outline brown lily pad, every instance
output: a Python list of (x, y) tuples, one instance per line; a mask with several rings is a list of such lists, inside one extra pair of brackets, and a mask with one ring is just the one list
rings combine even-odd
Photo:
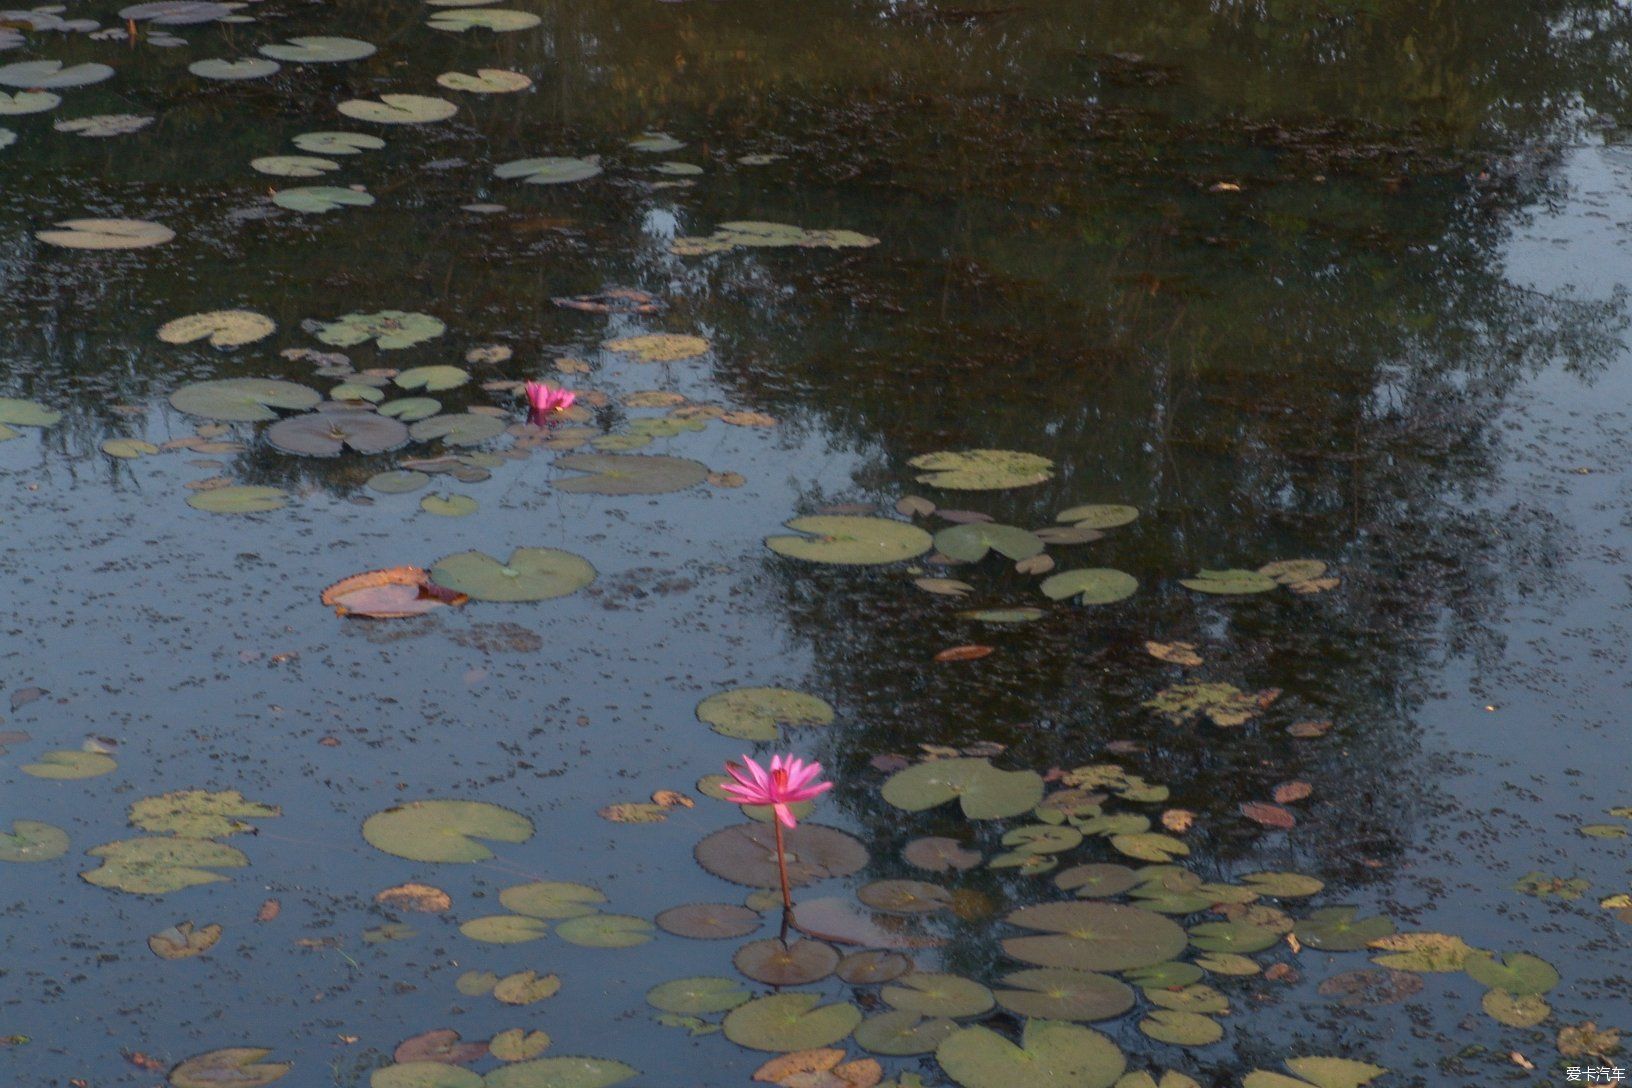
[(489, 1048), (486, 1042), (463, 1042), (460, 1033), (453, 1029), (435, 1029), (412, 1037), (401, 1042), (394, 1051), (393, 1058), (399, 1064), (411, 1062), (434, 1062), (451, 1065), (464, 1065), (478, 1061), (487, 1056)]
[[(774, 828), (766, 824), (747, 823), (725, 828), (706, 837), (694, 848), (694, 857), (706, 871), (730, 882), (750, 887), (777, 888), (779, 884)], [(797, 887), (856, 872), (866, 864), (869, 854), (861, 841), (842, 831), (821, 825), (805, 823), (785, 832), (788, 877), (791, 885)]]

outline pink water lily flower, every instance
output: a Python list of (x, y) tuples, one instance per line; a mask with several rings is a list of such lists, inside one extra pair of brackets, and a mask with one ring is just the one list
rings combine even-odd
[(821, 763), (807, 762), (797, 757), (776, 755), (771, 758), (769, 770), (764, 769), (752, 759), (744, 756), (745, 767), (732, 762), (726, 762), (726, 770), (736, 781), (721, 787), (738, 804), (773, 806), (778, 821), (790, 829), (797, 825), (788, 805), (813, 799), (832, 788), (832, 782), (816, 782), (822, 771)]
[(531, 421), (536, 424), (541, 423), (552, 414), (567, 409), (575, 402), (576, 396), (574, 392), (555, 388), (544, 382), (527, 381), (525, 385), (525, 393), (531, 409)]

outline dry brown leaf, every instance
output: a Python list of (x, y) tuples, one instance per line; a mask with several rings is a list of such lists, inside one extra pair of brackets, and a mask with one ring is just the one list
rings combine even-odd
[(1303, 800), (1311, 796), (1313, 789), (1310, 783), (1299, 780), (1291, 780), (1275, 786), (1272, 791), (1272, 795), (1275, 801), (1280, 804), (1288, 804)]
[(1195, 644), (1187, 642), (1177, 642), (1165, 643), (1154, 641), (1146, 641), (1143, 646), (1151, 656), (1165, 662), (1185, 666), (1198, 666), (1203, 664), (1203, 658), (1196, 651)]
[(410, 882), (383, 890), (375, 895), (375, 902), (380, 905), (401, 910), (410, 910), (428, 913), (442, 913), (452, 909), (451, 897), (441, 889), (427, 884)]
[(755, 1081), (777, 1084), (796, 1074), (828, 1071), (843, 1060), (846, 1055), (844, 1050), (833, 1048), (817, 1048), (788, 1053), (765, 1062), (752, 1076)]
[(777, 426), (779, 422), (776, 418), (767, 414), (753, 411), (734, 411), (721, 414), (718, 418), (725, 423), (738, 426), (766, 428)]
[(1164, 811), (1161, 815), (1160, 820), (1165, 829), (1176, 833), (1184, 833), (1192, 827), (1196, 818), (1196, 813), (1190, 810), (1174, 808)]
[(934, 660), (941, 663), (969, 661), (983, 658), (993, 653), (995, 648), (989, 645), (967, 644), (943, 650), (935, 655)]
[(1264, 827), (1276, 829), (1290, 829), (1296, 825), (1296, 818), (1290, 811), (1278, 805), (1265, 802), (1245, 802), (1240, 805), (1240, 810), (1243, 815)]
[(1332, 729), (1333, 723), (1328, 720), (1302, 720), (1292, 723), (1287, 730), (1288, 734), (1296, 738), (1305, 739), (1322, 737)]
[(1055, 568), (1055, 561), (1045, 553), (1041, 553), (1016, 562), (1015, 569), (1017, 573), (1030, 575), (1047, 573)]
[(695, 803), (691, 798), (677, 791), (665, 789), (661, 789), (654, 792), (651, 796), (652, 803), (664, 808), (682, 807), (687, 808), (693, 808)]
[(895, 510), (905, 516), (927, 516), (934, 513), (937, 506), (931, 501), (922, 497), (909, 495), (898, 500), (895, 505)]
[(275, 920), (281, 914), (281, 903), (276, 899), (267, 899), (261, 905), (256, 916), (256, 922), (263, 923)]
[(746, 482), (746, 478), (738, 472), (711, 472), (706, 478), (708, 483), (714, 486), (724, 488), (737, 488), (743, 486)]

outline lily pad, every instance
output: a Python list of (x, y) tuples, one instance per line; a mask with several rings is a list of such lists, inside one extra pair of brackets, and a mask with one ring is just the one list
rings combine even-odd
[(1139, 510), (1134, 506), (1115, 504), (1086, 504), (1072, 507), (1059, 513), (1056, 520), (1089, 529), (1100, 530), (1123, 526), (1138, 518)]
[(13, 93), (0, 92), (0, 116), (10, 115), (15, 116), (46, 112), (59, 106), (62, 100), (60, 96), (46, 91), (24, 91)]
[(370, 1075), (369, 1088), (482, 1088), (483, 1080), (480, 1075), (459, 1066), (437, 1061), (424, 1060), (397, 1063), (377, 1069)]
[(840, 961), (840, 954), (828, 943), (811, 939), (799, 939), (790, 942), (772, 938), (750, 942), (740, 947), (733, 956), (733, 964), (746, 977), (777, 987), (804, 985), (818, 981), (831, 975)]
[[(148, 221), (129, 219), (101, 219), (83, 218), (62, 221), (55, 224), (55, 229), (36, 232), (36, 236), (41, 242), (65, 248), (93, 250), (132, 249), (155, 246), (173, 240), (175, 232), (162, 224)], [(0, 94), (0, 114), (6, 113), (4, 96)]]
[(549, 931), (549, 924), (539, 919), (518, 915), (490, 915), (469, 920), (459, 926), (460, 933), (471, 939), (487, 943), (504, 944), (523, 943), (545, 937)]
[(246, 58), (235, 60), (212, 58), (191, 63), (188, 67), (189, 72), (201, 78), (226, 81), (242, 81), (269, 77), (282, 69), (276, 61), (259, 58)]
[(470, 380), (470, 373), (462, 368), (449, 365), (435, 365), (411, 368), (400, 373), (394, 378), (395, 384), (405, 389), (422, 389), (428, 392), (437, 392), (459, 387)]
[(1298, 921), (1293, 930), (1299, 941), (1310, 947), (1326, 951), (1356, 951), (1366, 948), (1370, 942), (1396, 932), (1393, 920), (1381, 915), (1358, 918), (1358, 908), (1351, 906), (1335, 906), (1314, 911), (1309, 918)]
[(936, 1050), (936, 1059), (948, 1075), (963, 1088), (1014, 1088), (1024, 1085), (1047, 1085), (1051, 1088), (1110, 1088), (1126, 1069), (1126, 1060), (1117, 1045), (1099, 1032), (1078, 1025), (1048, 1020), (1027, 1020), (1019, 1046), (983, 1025), (966, 1027), (947, 1037)]
[(189, 506), (205, 512), (223, 514), (242, 514), (268, 512), (280, 509), (287, 505), (288, 495), (282, 489), (269, 486), (234, 485), (216, 488), (191, 495), (186, 501)]
[(1386, 954), (1373, 957), (1373, 962), (1383, 967), (1431, 973), (1461, 971), (1475, 951), (1457, 936), (1430, 932), (1392, 934), (1372, 941), (1369, 946)]
[(384, 852), (411, 860), (431, 862), (484, 862), (495, 855), (478, 840), (508, 843), (523, 843), (532, 837), (534, 829), (531, 819), (491, 803), (454, 800), (426, 800), (395, 806), (370, 816), (363, 824), (362, 833), (366, 841)]
[(185, 344), (208, 338), (210, 347), (221, 348), (238, 347), (264, 339), (275, 331), (277, 325), (269, 318), (256, 312), (244, 310), (220, 310), (193, 314), (171, 320), (158, 329), (157, 336), (160, 341), (170, 344)]
[(872, 882), (857, 890), (857, 898), (864, 904), (876, 910), (900, 914), (913, 914), (928, 913), (944, 909), (951, 905), (952, 895), (946, 888), (923, 881), (891, 879)]
[(949, 558), (966, 562), (979, 561), (992, 550), (1012, 560), (1023, 560), (1039, 554), (1044, 550), (1044, 542), (1028, 530), (1013, 526), (987, 522), (976, 522), (950, 526), (937, 532), (933, 538), (935, 550)]
[(1303, 874), (1284, 872), (1254, 872), (1240, 877), (1240, 883), (1259, 894), (1279, 898), (1301, 898), (1314, 895), (1324, 889), (1324, 881)]
[(1463, 969), (1473, 980), (1490, 989), (1501, 990), (1517, 996), (1538, 995), (1546, 993), (1558, 985), (1560, 978), (1558, 971), (1544, 959), (1525, 953), (1508, 953), (1500, 960), (1490, 953), (1479, 951), (1467, 956)]
[(609, 1088), (639, 1075), (638, 1070), (620, 1061), (587, 1057), (570, 1056), (538, 1059), (505, 1065), (488, 1073), (483, 1081), (483, 1088)]
[[(749, 823), (724, 828), (704, 838), (694, 849), (694, 856), (701, 867), (712, 874), (733, 883), (750, 887), (775, 888), (779, 886), (774, 829), (763, 824)], [(847, 876), (861, 869), (867, 862), (868, 852), (859, 840), (842, 831), (817, 824), (802, 823), (785, 831), (789, 883), (796, 888), (830, 878)]]
[(56, 121), (53, 125), (53, 130), (89, 138), (109, 138), (134, 133), (151, 125), (154, 120), (153, 116), (128, 114), (101, 114)]
[(594, 913), (577, 916), (560, 922), (556, 927), (557, 936), (571, 944), (596, 948), (627, 948), (646, 943), (653, 939), (654, 925), (649, 921), (639, 917), (615, 914)]
[(788, 1052), (828, 1046), (848, 1036), (861, 1021), (861, 1011), (847, 1002), (821, 1005), (822, 995), (817, 993), (791, 992), (762, 997), (739, 1006), (726, 1015), (723, 1027), (726, 1037), (734, 1043), (751, 1049), (778, 1052)]
[(606, 900), (605, 895), (597, 889), (587, 885), (569, 882), (538, 881), (506, 888), (499, 894), (500, 902), (510, 911), (540, 919), (564, 920), (596, 913)]
[(506, 976), (495, 983), (492, 990), (494, 998), (504, 1004), (515, 1006), (529, 1005), (552, 997), (559, 993), (562, 983), (556, 974), (539, 975), (535, 970), (526, 970)]
[(1057, 887), (1064, 891), (1073, 891), (1079, 898), (1099, 898), (1113, 896), (1129, 890), (1141, 882), (1141, 877), (1136, 871), (1126, 866), (1111, 864), (1087, 864), (1073, 867), (1057, 874), (1054, 879)]
[(377, 47), (365, 41), (342, 37), (320, 36), (306, 36), (289, 39), (287, 43), (268, 44), (260, 46), (259, 51), (263, 56), (279, 61), (294, 63), (339, 63), (366, 58), (377, 52)]
[(669, 363), (699, 357), (707, 353), (711, 346), (707, 340), (697, 336), (678, 334), (645, 334), (609, 340), (603, 346), (606, 350), (634, 356), (637, 361), (643, 363)]
[(317, 391), (295, 383), (270, 379), (238, 378), (198, 382), (178, 388), (169, 398), (172, 406), (186, 414), (206, 419), (235, 422), (252, 422), (279, 419), (278, 413), (272, 409), (303, 410), (316, 406), (323, 398)]
[(1553, 1013), (1550, 1006), (1541, 996), (1534, 994), (1517, 995), (1498, 988), (1486, 991), (1481, 1001), (1481, 1006), (1488, 1015), (1505, 1025), (1522, 1028), (1534, 1027), (1545, 1021)]
[(138, 800), (129, 807), (129, 823), (151, 834), (168, 834), (186, 838), (215, 839), (256, 830), (248, 820), (281, 817), (281, 808), (249, 801), (237, 790), (214, 792), (194, 789), (175, 791)]
[(1092, 971), (1115, 971), (1146, 967), (1170, 960), (1183, 951), (1188, 941), (1184, 930), (1173, 921), (1158, 914), (1131, 906), (1093, 901), (1070, 901), (1040, 904), (1022, 908), (1007, 916), (1010, 924), (1051, 934), (1043, 937), (1027, 936), (1006, 939), (1003, 943), (1004, 952), (1016, 959), (1038, 965)]
[(965, 817), (975, 820), (1001, 819), (1019, 815), (1032, 809), (1043, 797), (1044, 785), (1041, 777), (1032, 771), (1003, 771), (993, 767), (988, 759), (961, 757), (919, 764), (896, 773), (882, 786), (882, 797), (891, 805), (909, 812), (923, 811), (957, 799)]
[(1139, 1023), (1140, 1031), (1154, 1040), (1180, 1046), (1206, 1046), (1218, 1041), (1223, 1035), (1222, 1026), (1214, 1019), (1197, 1013), (1160, 1009), (1153, 1012)]
[(354, 119), (382, 124), (422, 124), (443, 121), (457, 113), (457, 106), (453, 103), (437, 97), (398, 93), (382, 95), (379, 100), (353, 99), (341, 102), (336, 108), (343, 115)]
[(382, 350), (404, 349), (442, 335), (447, 326), (439, 319), (425, 313), (384, 310), (370, 313), (349, 313), (330, 322), (318, 323), (313, 334), (324, 343), (344, 347), (356, 346), (372, 340)]
[(459, 33), (478, 28), (498, 32), (514, 32), (533, 28), (541, 23), (541, 16), (528, 12), (506, 9), (484, 8), (466, 9), (433, 12), (426, 25), (434, 29)]
[(575, 454), (559, 458), (555, 463), (558, 468), (592, 474), (558, 479), (551, 483), (556, 490), (572, 493), (612, 495), (659, 494), (677, 491), (702, 483), (708, 476), (708, 466), (690, 459), (653, 455)]
[(661, 912), (654, 919), (657, 926), (666, 932), (682, 937), (711, 940), (735, 938), (753, 933), (763, 925), (763, 919), (758, 912), (737, 904), (695, 903), (671, 908)]
[[(316, 177), (338, 170), (341, 165), (333, 160), (307, 155), (275, 155), (251, 159), (250, 167), (258, 172), (274, 176), (307, 178)], [(295, 207), (294, 210), (327, 210), (321, 208)], [(280, 206), (291, 207), (290, 203), (286, 201)], [(290, 190), (298, 193), (302, 190)]]
[(1227, 952), (1243, 954), (1264, 950), (1280, 942), (1280, 935), (1273, 929), (1237, 922), (1212, 922), (1198, 924), (1190, 929), (1190, 944), (1199, 949), (1209, 952)]
[(169, 26), (192, 25), (223, 20), (231, 16), (235, 9), (231, 5), (210, 0), (152, 0), (121, 8), (118, 13), (121, 19), (150, 23), (157, 26)]
[(748, 1001), (751, 995), (736, 980), (720, 977), (703, 976), (677, 979), (654, 986), (646, 994), (647, 1003), (660, 1010), (677, 1014), (698, 1015), (726, 1012)]
[(292, 141), (300, 150), (319, 155), (347, 155), (358, 154), (364, 151), (382, 149), (387, 145), (384, 140), (372, 135), (346, 132), (317, 131), (296, 135)]
[(232, 1047), (213, 1051), (187, 1059), (170, 1070), (168, 1077), (171, 1088), (222, 1088), (225, 1084), (237, 1088), (264, 1088), (285, 1076), (293, 1068), (292, 1063), (264, 1061), (271, 1052), (268, 1048)]
[(933, 1052), (945, 1038), (958, 1029), (956, 1022), (949, 1019), (928, 1017), (909, 1010), (892, 1010), (865, 1019), (854, 1030), (856, 1044), (873, 1053), (889, 1056), (909, 1056)]
[(273, 203), (290, 210), (312, 214), (322, 214), (348, 206), (372, 206), (375, 202), (374, 197), (366, 192), (350, 188), (334, 186), (302, 186), (278, 190), (272, 196)]
[(210, 840), (182, 838), (156, 837), (115, 841), (89, 850), (88, 855), (101, 859), (101, 867), (81, 873), (81, 878), (96, 886), (139, 894), (159, 895), (189, 887), (223, 881), (228, 878), (206, 870), (238, 868), (249, 865), (248, 858), (236, 849)]
[(400, 447), (409, 440), (408, 427), (399, 421), (367, 410), (313, 413), (281, 419), (266, 430), (266, 439), (272, 446), (284, 452), (306, 456), (327, 457), (337, 456), (347, 449), (364, 454), (376, 454)]
[(519, 92), (533, 86), (531, 78), (522, 73), (503, 69), (482, 68), (474, 75), (461, 72), (445, 72), (437, 77), (437, 83), (445, 88), (466, 93), (494, 94)]
[(1260, 593), (1275, 589), (1278, 585), (1275, 579), (1261, 572), (1239, 569), (1213, 570), (1203, 569), (1194, 578), (1180, 579), (1180, 584), (1199, 592), (1215, 595), (1246, 595)]
[(1130, 597), (1138, 588), (1137, 579), (1122, 571), (1106, 568), (1079, 568), (1058, 573), (1046, 578), (1039, 587), (1045, 595), (1054, 600), (1074, 598), (1078, 603), (1088, 605), (1113, 603)]
[(789, 528), (808, 536), (770, 536), (765, 539), (766, 546), (778, 554), (807, 561), (843, 565), (866, 565), (891, 563), (921, 555), (929, 550), (933, 542), (928, 533), (908, 523), (877, 517), (831, 515), (794, 518), (784, 524)]
[(496, 437), (504, 432), (506, 424), (504, 420), (498, 417), (468, 412), (431, 416), (413, 423), (409, 434), (417, 441), (428, 441), (439, 438), (449, 445), (460, 446), (476, 445)]
[(408, 423), (420, 421), (434, 416), (441, 408), (441, 403), (434, 398), (424, 397), (406, 397), (391, 400), (381, 404), (377, 409), (379, 414), (392, 417)]
[(1048, 1020), (1091, 1021), (1116, 1017), (1127, 1011), (1134, 1003), (1134, 990), (1119, 980), (1093, 972), (1053, 968), (1035, 968), (1013, 972), (1004, 977), (1003, 984), (1011, 989), (998, 989), (994, 995), (998, 1004), (1016, 1015)]
[(913, 969), (913, 961), (902, 953), (877, 950), (868, 950), (848, 954), (841, 959), (835, 973), (841, 980), (852, 985), (877, 985), (900, 977)]
[(196, 957), (217, 945), (224, 928), (216, 923), (197, 928), (191, 921), (184, 921), (167, 929), (150, 935), (147, 942), (150, 949), (159, 958), (172, 961)]
[(675, 151), (685, 147), (684, 143), (667, 134), (659, 132), (646, 132), (635, 138), (628, 141), (627, 146), (633, 150), (654, 153), (662, 153)]
[(1053, 461), (1042, 456), (1011, 450), (975, 449), (963, 451), (945, 451), (921, 455), (909, 461), (909, 465), (924, 472), (916, 478), (918, 482), (945, 489), (962, 490), (996, 490), (1035, 485), (1050, 479), (1053, 474)]
[(101, 776), (111, 772), (117, 768), (117, 762), (105, 753), (80, 750), (57, 750), (45, 752), (36, 763), (23, 764), (19, 769), (24, 773), (37, 778), (56, 780), (77, 780)]
[(478, 510), (478, 502), (470, 496), (453, 493), (443, 493), (435, 495), (427, 495), (420, 500), (420, 507), (423, 511), (437, 516), (450, 517), (468, 516)]
[(85, 63), (69, 66), (55, 60), (33, 60), (0, 65), (0, 86), (20, 88), (26, 91), (49, 91), (98, 83), (113, 77), (115, 70), (110, 66), (99, 63)]
[(992, 991), (980, 983), (954, 974), (915, 972), (903, 976), (897, 983), (883, 987), (880, 995), (886, 1003), (898, 1009), (917, 1013), (927, 1017), (961, 1018), (982, 1015), (996, 1004)]
[(385, 494), (400, 494), (415, 491), (427, 485), (430, 479), (428, 474), (411, 470), (390, 470), (373, 475), (365, 482), (365, 486), (372, 490)]
[(530, 184), (551, 185), (571, 183), (590, 179), (602, 173), (602, 169), (597, 158), (545, 157), (536, 157), (507, 162), (495, 168), (493, 172), (494, 176), (501, 179), (521, 179)]
[(66, 854), (70, 843), (69, 837), (65, 831), (55, 825), (35, 820), (19, 819), (13, 822), (9, 831), (0, 831), (0, 862), (24, 863), (49, 861)]
[(35, 402), (14, 398), (0, 397), (0, 424), (16, 427), (44, 428), (52, 426), (61, 421), (62, 416), (60, 412)]
[(597, 572), (587, 561), (571, 553), (551, 548), (516, 548), (504, 564), (482, 552), (470, 551), (444, 557), (432, 567), (432, 579), (436, 584), (465, 594), (476, 600), (517, 602), (546, 600), (572, 594), (593, 582)]
[(834, 718), (833, 707), (818, 697), (784, 688), (770, 687), (748, 687), (719, 692), (702, 700), (695, 710), (697, 718), (722, 735), (750, 741), (775, 741), (779, 735), (778, 726), (817, 726), (830, 724)]

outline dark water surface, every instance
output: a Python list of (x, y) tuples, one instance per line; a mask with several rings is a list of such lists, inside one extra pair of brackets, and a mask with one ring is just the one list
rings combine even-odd
[[(627, 1061), (647, 1088), (744, 1084), (770, 1054), (656, 1022), (644, 994), (669, 978), (736, 975), (732, 941), (656, 937), (632, 949), (481, 943), (459, 933), (510, 885), (537, 879), (590, 883), (624, 916), (749, 895), (694, 864), (692, 846), (740, 816), (693, 786), (746, 748), (695, 719), (697, 701), (726, 687), (778, 684), (827, 699), (837, 719), (756, 748), (818, 756), (839, 784), (813, 815), (866, 843), (866, 867), (801, 895), (850, 901), (872, 879), (927, 879), (963, 893), (921, 926), (951, 943), (914, 952), (919, 968), (998, 983), (1013, 905), (1066, 898), (1052, 878), (1071, 865), (1129, 861), (1096, 835), (1035, 876), (1009, 867), (926, 874), (900, 859), (908, 839), (949, 835), (993, 858), (1024, 817), (971, 823), (954, 806), (908, 815), (881, 800), (885, 755), (976, 745), (1010, 771), (1116, 763), (1172, 794), (1107, 812), (1193, 812), (1183, 865), (1220, 885), (1264, 869), (1318, 877), (1317, 897), (1261, 901), (1296, 918), (1336, 905), (1558, 968), (1544, 1023), (1507, 1027), (1480, 1010), (1486, 987), (1461, 970), (1365, 978), (1411, 992), (1345, 1006), (1329, 980), (1373, 963), (1282, 938), (1252, 957), (1270, 975), (1204, 977), (1229, 999), (1219, 1042), (1175, 1046), (1140, 1031), (1152, 1001), (1096, 1024), (1136, 1070), (1176, 1069), (1211, 1087), (1307, 1054), (1385, 1065), (1379, 1085), (1569, 1084), (1568, 1066), (1611, 1064), (1572, 1027), (1632, 1030), (1632, 915), (1599, 905), (1629, 888), (1627, 691), (1632, 362), (1626, 339), (1632, 152), (1622, 142), (1632, 13), (1613, 3), (1027, 4), (516, 2), (543, 23), (512, 33), (428, 29), (428, 5), (262, 1), (247, 23), (177, 26), (177, 48), (36, 30), (0, 58), (112, 64), (112, 80), (65, 90), (55, 111), (0, 119), (19, 139), (0, 151), (0, 393), (60, 410), (61, 422), (0, 444), (5, 607), (0, 741), (0, 828), (35, 819), (68, 832), (64, 855), (0, 870), (0, 1078), (19, 1087), (154, 1085), (192, 1054), (251, 1045), (295, 1066), (282, 1085), (365, 1086), (403, 1038), (447, 1026), (476, 1041), (516, 1026), (549, 1032), (548, 1052)], [(747, 479), (647, 497), (565, 493), (555, 451), (500, 437), (477, 447), (492, 478), (382, 496), (364, 481), (441, 443), (322, 460), (279, 453), (256, 423), (230, 427), (243, 450), (111, 459), (106, 439), (165, 442), (196, 433), (167, 397), (201, 379), (267, 376), (332, 388), (293, 348), (346, 351), (357, 368), (467, 365), (475, 380), (436, 398), (524, 418), (513, 396), (480, 383), (544, 376), (591, 395), (597, 433), (667, 411), (621, 406), (630, 392), (665, 389), (775, 426), (707, 425), (644, 447)], [(1001, 556), (958, 567), (819, 565), (773, 555), (761, 541), (789, 518), (831, 509), (891, 516), (904, 494), (1036, 529), (1079, 503), (1131, 503), (1140, 517), (1093, 543), (1049, 546), (1058, 568), (1117, 567), (1141, 583), (1128, 600), (1096, 607), (1050, 600)], [(480, 602), (405, 621), (341, 619), (318, 600), (323, 587), (357, 571), (526, 546), (567, 549), (599, 570), (587, 590), (534, 604)], [(134, 801), (176, 789), (233, 790), (283, 811), (228, 841), (250, 859), (225, 880), (154, 897), (90, 886), (88, 849), (128, 837)], [(529, 816), (537, 833), (476, 865), (411, 862), (365, 843), (362, 821), (390, 805), (436, 797), (485, 801)], [(377, 54), (239, 83), (196, 79), (186, 65), (304, 34), (366, 38)], [(961, 493), (917, 484), (910, 458), (971, 447), (1029, 451), (1055, 463), (1046, 483)], [(386, 308), (435, 314), (448, 333), (401, 352), (322, 345), (302, 323)], [(753, 248), (679, 257), (669, 243), (738, 219), (876, 236), (873, 248)], [(1322, 559), (1342, 583), (1322, 593), (1208, 597), (1178, 584), (1196, 571)], [(306, 131), (375, 132), (389, 142), (317, 180), (267, 177), (248, 166)], [(1244, 726), (1168, 720), (1142, 704), (1187, 679), (1281, 694)], [(78, 216), (161, 220), (176, 239), (127, 253), (55, 249), (34, 232)], [(238, 307), (273, 318), (275, 336), (228, 351), (159, 342), (154, 331), (174, 316)], [(456, 101), (450, 121), (386, 127), (338, 116), (336, 103), (401, 91)], [(221, 516), (187, 506), (188, 482), (219, 476), (289, 492), (284, 510)], [(467, 970), (557, 972), (560, 995), (520, 1008), (456, 989)], [(549, 155), (602, 156), (600, 176), (556, 187), (493, 178), (495, 164)], [(377, 202), (317, 216), (272, 205), (270, 191), (303, 184), (364, 185)], [(612, 285), (643, 288), (668, 302), (653, 316), (585, 314), (550, 301)], [(706, 356), (646, 365), (600, 345), (647, 331), (705, 336)], [(210, 953), (172, 963), (150, 953), (146, 938), (185, 919), (224, 927)], [(50, 781), (20, 769), (90, 742), (118, 764), (100, 777)], [(1261, 827), (1240, 811), (1290, 780), (1312, 785), (1290, 830)], [(596, 811), (666, 788), (696, 799), (658, 824), (615, 823)], [(439, 72), (522, 71), (534, 87), (491, 97), (439, 89)], [(413, 879), (445, 889), (453, 909), (430, 915), (377, 906), (376, 892)], [(53, 130), (63, 118), (126, 113), (156, 118), (141, 131), (99, 140)], [(928, 1055), (882, 1058), (886, 1081), (952, 1083)], [(1589, 884), (1573, 901), (1524, 895), (1514, 883), (1533, 871)], [(800, 989), (882, 1012), (880, 989), (828, 979)], [(983, 607), (1042, 607), (1035, 622), (994, 626), (959, 614)], [(475, 514), (440, 518), (418, 504), (441, 490), (475, 498)], [(1146, 640), (1194, 642), (1202, 666), (1155, 661)], [(504, 1088), (594, 1088), (603, 1081), (488, 1078)], [(972, 584), (962, 600), (915, 587), (925, 573)], [(626, 145), (648, 130), (686, 144), (655, 155)], [(121, 26), (113, 8), (76, 3), (65, 15)], [(467, 349), (510, 346), (508, 362), (465, 364)], [(964, 643), (995, 648), (975, 661), (934, 660)], [(965, 1017), (1017, 1038), (1020, 1017)], [(1334, 723), (1317, 739), (1287, 734), (1308, 719)]]

